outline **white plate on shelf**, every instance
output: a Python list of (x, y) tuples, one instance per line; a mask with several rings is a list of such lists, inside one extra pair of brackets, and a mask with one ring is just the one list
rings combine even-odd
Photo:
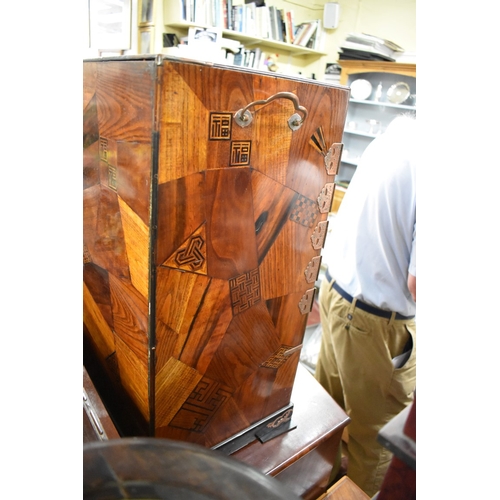
[(391, 103), (396, 104), (401, 104), (409, 98), (410, 94), (410, 88), (407, 83), (401, 82), (397, 82), (390, 87), (387, 92), (387, 98)]
[(360, 100), (366, 100), (370, 96), (372, 91), (372, 87), (371, 83), (367, 80), (363, 79), (356, 79), (351, 84), (351, 95), (353, 99)]

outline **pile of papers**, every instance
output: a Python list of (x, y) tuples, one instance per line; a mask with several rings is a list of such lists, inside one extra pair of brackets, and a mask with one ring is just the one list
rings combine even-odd
[(386, 61), (396, 62), (397, 55), (404, 52), (403, 48), (393, 42), (376, 36), (365, 34), (356, 34), (350, 33), (340, 45), (339, 60), (363, 60)]

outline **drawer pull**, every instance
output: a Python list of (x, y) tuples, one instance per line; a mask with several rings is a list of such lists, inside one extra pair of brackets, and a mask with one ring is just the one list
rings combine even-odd
[(280, 92), (264, 100), (260, 100), (252, 102), (245, 107), (239, 110), (234, 114), (234, 118), (237, 124), (242, 127), (247, 127), (253, 120), (253, 116), (249, 109), (250, 107), (261, 105), (260, 109), (256, 109), (254, 114), (268, 104), (277, 99), (281, 98), (291, 100), (294, 105), (294, 109), (302, 114), (302, 116), (298, 113), (294, 113), (288, 120), (288, 125), (291, 130), (294, 131), (300, 128), (305, 120), (308, 113), (305, 107), (299, 105), (299, 101), (296, 95), (290, 92)]

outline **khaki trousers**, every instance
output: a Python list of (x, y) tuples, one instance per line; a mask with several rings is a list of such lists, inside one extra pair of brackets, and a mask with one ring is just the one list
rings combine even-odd
[[(319, 300), (322, 328), (322, 339), (315, 377), (352, 419), (348, 426), (349, 439), (347, 448), (348, 464), (347, 475), (371, 497), (379, 490), (392, 457), (391, 453), (376, 441), (380, 428), (402, 411), (413, 400), (416, 381), (416, 320), (399, 320), (382, 318), (355, 307), (356, 299), (351, 303), (341, 297), (327, 280), (323, 280), (320, 289)], [(401, 368), (395, 368), (391, 359), (402, 353), (411, 335), (413, 342), (412, 352), (407, 362)]]

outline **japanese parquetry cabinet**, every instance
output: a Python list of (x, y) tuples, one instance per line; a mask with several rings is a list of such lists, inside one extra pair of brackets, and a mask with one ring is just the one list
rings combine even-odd
[(90, 342), (114, 389), (125, 394), (142, 418), (146, 434), (218, 447), (264, 422), (270, 428), (288, 419), (293, 407), (290, 397), (307, 319), (312, 306), (334, 188), (334, 180), (342, 150), (341, 142), (350, 90), (310, 80), (155, 56), (84, 60), (83, 106), (84, 214), (83, 228), (84, 338)]

